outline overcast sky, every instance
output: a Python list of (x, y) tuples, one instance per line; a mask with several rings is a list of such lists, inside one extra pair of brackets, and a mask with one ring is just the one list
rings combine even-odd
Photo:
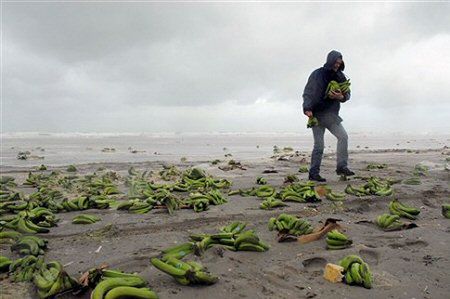
[(352, 81), (352, 99), (341, 106), (341, 115), (348, 131), (450, 132), (450, 3), (444, 3), (254, 3), (29, 3), (3, 3), (2, 18), (2, 116), (3, 132), (28, 131), (55, 132), (122, 132), (285, 131), (307, 133), (301, 107), (303, 89), (310, 72), (324, 64), (326, 55), (332, 48), (342, 52), (346, 67), (345, 73)]

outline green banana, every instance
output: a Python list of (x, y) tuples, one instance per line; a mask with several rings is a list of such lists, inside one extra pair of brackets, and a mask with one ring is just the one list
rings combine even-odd
[(355, 263), (359, 263), (359, 264), (363, 263), (363, 261), (359, 256), (355, 255), (349, 255), (339, 261), (339, 265), (343, 267), (345, 271), (347, 271), (351, 265), (351, 264)]
[(446, 218), (450, 219), (450, 204), (443, 204), (442, 207), (442, 215)]
[(146, 299), (156, 299), (158, 298), (157, 294), (148, 288), (140, 288), (125, 286), (118, 286), (109, 291), (104, 298), (105, 299), (123, 299), (127, 298)]
[(134, 277), (126, 278), (123, 277), (119, 278), (108, 278), (100, 282), (91, 293), (91, 299), (103, 299), (105, 295), (109, 291), (117, 287), (127, 286), (130, 287), (141, 287), (145, 286), (146, 282), (142, 278), (138, 277)]

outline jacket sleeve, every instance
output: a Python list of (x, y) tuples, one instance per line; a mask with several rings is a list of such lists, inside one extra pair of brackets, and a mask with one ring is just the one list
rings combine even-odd
[(349, 99), (350, 101), (351, 93), (349, 90), (344, 96), (344, 98), (341, 102), (343, 103), (348, 101)]
[(319, 88), (318, 83), (315, 72), (313, 72), (309, 77), (303, 93), (303, 111), (312, 111), (316, 103), (316, 98), (319, 93)]

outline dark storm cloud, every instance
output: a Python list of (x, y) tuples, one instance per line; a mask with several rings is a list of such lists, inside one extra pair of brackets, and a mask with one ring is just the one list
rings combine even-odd
[[(343, 51), (348, 73), (354, 85), (352, 107), (392, 107), (399, 110), (407, 103), (423, 104), (423, 96), (430, 103), (443, 102), (439, 87), (449, 75), (448, 68), (438, 67), (449, 63), (448, 53), (450, 20), (446, 16), (449, 9), (449, 3), (397, 3), (393, 4), (343, 3), (234, 3), (230, 4), (192, 3), (29, 3), (5, 3), (3, 7), (3, 125), (6, 130), (37, 130), (53, 128), (55, 124), (60, 124), (62, 130), (92, 129), (119, 126), (117, 119), (131, 119), (142, 125), (146, 118), (142, 111), (162, 111), (152, 116), (160, 121), (157, 127), (161, 130), (161, 117), (170, 117), (170, 108), (182, 119), (185, 112), (195, 113), (195, 107), (214, 106), (214, 113), (222, 113), (227, 102), (252, 114), (250, 107), (257, 101), (263, 99), (259, 104), (273, 111), (273, 107), (266, 103), (287, 103), (299, 113), (301, 91), (310, 72), (323, 64), (327, 52), (334, 48)], [(168, 131), (181, 126), (175, 121), (165, 122)], [(423, 80), (429, 90), (418, 89), (416, 80)]]

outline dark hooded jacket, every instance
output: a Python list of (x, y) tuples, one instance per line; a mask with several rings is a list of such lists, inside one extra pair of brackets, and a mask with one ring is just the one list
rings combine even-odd
[(323, 67), (319, 68), (312, 72), (305, 87), (303, 94), (303, 111), (312, 111), (314, 116), (318, 119), (320, 125), (327, 127), (334, 123), (339, 123), (343, 120), (339, 117), (340, 103), (348, 101), (350, 98), (350, 92), (344, 95), (344, 98), (341, 102), (337, 100), (327, 98), (325, 92), (329, 82), (334, 80), (340, 83), (345, 81), (346, 77), (343, 71), (345, 67), (344, 63), (342, 63), (338, 71), (334, 72), (332, 68), (337, 59), (342, 57), (341, 53), (333, 50), (328, 54), (326, 62)]

